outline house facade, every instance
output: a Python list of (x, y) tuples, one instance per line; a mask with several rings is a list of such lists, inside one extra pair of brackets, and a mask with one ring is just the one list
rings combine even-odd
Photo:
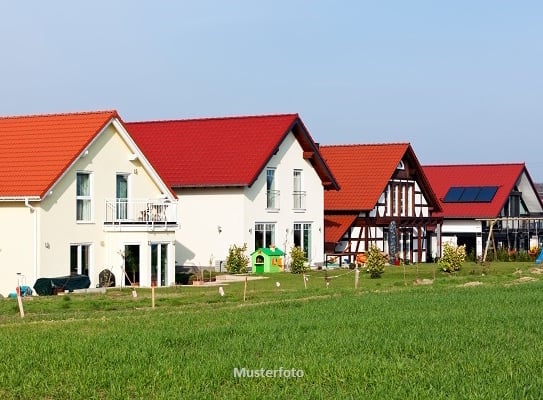
[(5, 295), (14, 292), (18, 283), (32, 286), (38, 278), (81, 274), (90, 276), (91, 287), (98, 285), (100, 271), (108, 269), (115, 275), (115, 284), (166, 285), (174, 283), (175, 233), (177, 226), (177, 199), (146, 159), (127, 132), (116, 111), (99, 112), (25, 116), (0, 118), (0, 219), (2, 226), (0, 233), (0, 294)]
[(443, 219), (441, 236), (442, 240), (458, 245), (466, 245), (466, 251), (476, 257), (483, 257), (491, 231), (490, 244), (493, 250), (500, 248), (510, 251), (526, 251), (542, 242), (543, 229), (543, 208), (541, 199), (524, 163), (516, 163), (494, 164), (474, 164), (428, 165), (423, 168), (440, 202), (442, 210), (439, 214)]
[(391, 144), (372, 144), (321, 146), (321, 153), (335, 175), (341, 188), (338, 192), (325, 192), (325, 247), (328, 265), (347, 264), (355, 262), (357, 255), (367, 252), (371, 246), (375, 246), (388, 255), (390, 262), (402, 262), (410, 263), (431, 261), (440, 244), (433, 239), (442, 219), (435, 217), (435, 212), (440, 210), (439, 203), (409, 143), (393, 143)]
[(320, 154), (317, 146), (297, 114), (215, 118), (127, 123), (127, 128), (145, 154), (179, 198), (181, 223), (176, 235), (176, 264), (183, 267), (212, 267), (220, 271), (225, 271), (225, 262), (230, 246), (247, 244), (247, 255), (256, 250), (274, 245), (288, 253), (293, 246), (302, 246), (311, 265), (323, 262), (323, 247), (324, 191), (338, 189), (337, 183)]

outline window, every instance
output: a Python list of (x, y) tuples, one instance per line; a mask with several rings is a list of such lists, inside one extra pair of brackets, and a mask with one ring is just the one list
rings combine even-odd
[(279, 191), (275, 190), (275, 168), (267, 168), (266, 173), (266, 179), (267, 201), (267, 209), (279, 209)]
[(92, 208), (91, 185), (91, 174), (87, 172), (77, 172), (76, 177), (76, 221), (90, 222), (92, 219)]
[(311, 227), (312, 227), (311, 223), (295, 223), (293, 228), (294, 238), (294, 246), (299, 247), (303, 250), (307, 260), (311, 260)]
[(293, 209), (305, 209), (305, 198), (306, 194), (305, 191), (302, 191), (302, 170), (295, 169), (293, 172)]
[(168, 251), (167, 244), (163, 243), (151, 243), (151, 282), (152, 286), (167, 286), (167, 281)]
[(116, 174), (116, 220), (124, 220), (128, 219), (128, 174)]
[(255, 223), (255, 249), (262, 248), (266, 248), (270, 246), (275, 244), (275, 223)]
[(89, 275), (90, 255), (90, 249), (91, 245), (87, 244), (77, 244), (70, 246), (70, 274), (73, 275), (78, 274)]

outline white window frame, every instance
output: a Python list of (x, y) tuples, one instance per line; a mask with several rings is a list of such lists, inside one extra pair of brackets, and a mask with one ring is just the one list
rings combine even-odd
[[(254, 228), (254, 236), (255, 234), (254, 240), (255, 250), (257, 249), (256, 238), (258, 232), (262, 232), (263, 237), (262, 246), (263, 248), (267, 248), (271, 245), (275, 245), (275, 237), (277, 228), (277, 224), (274, 222), (256, 222)], [(267, 233), (271, 233), (269, 243), (267, 243), (266, 236), (267, 238)]]
[[(311, 251), (312, 243), (313, 237), (312, 239), (313, 224), (310, 222), (295, 222), (293, 225), (293, 242), (295, 246), (299, 246), (303, 250), (305, 255), (307, 258), (308, 262), (310, 262), (312, 255)], [(300, 239), (300, 243), (297, 245), (295, 237), (298, 230)], [(308, 243), (305, 242), (304, 238), (306, 231), (308, 234)]]
[(305, 205), (306, 197), (306, 193), (303, 189), (303, 169), (293, 169), (293, 210), (303, 210), (307, 207)]
[(77, 247), (77, 259), (76, 261), (77, 265), (77, 269), (76, 274), (82, 274), (83, 260), (83, 247), (87, 247), (87, 267), (88, 271), (87, 272), (90, 276), (93, 256), (92, 255), (93, 248), (92, 243), (70, 243), (70, 274), (72, 274), (72, 266), (71, 251), (73, 247)]
[[(94, 218), (93, 193), (93, 173), (89, 171), (76, 171), (76, 180), (75, 184), (76, 188), (76, 219), (77, 223), (92, 223)], [(89, 194), (87, 195), (78, 194), (78, 176), (88, 176), (89, 181)], [(83, 210), (82, 215), (83, 213), (81, 220), (79, 217), (79, 205), (81, 201), (84, 204), (88, 204), (88, 212), (89, 214), (87, 218), (83, 215), (86, 214)], [(83, 209), (84, 211), (84, 205)]]

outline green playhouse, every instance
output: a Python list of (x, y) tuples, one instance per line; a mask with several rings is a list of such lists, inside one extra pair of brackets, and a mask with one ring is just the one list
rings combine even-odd
[(252, 272), (257, 273), (280, 272), (284, 270), (283, 257), (285, 253), (277, 247), (272, 247), (268, 248), (260, 248), (256, 250), (251, 254), (252, 264)]

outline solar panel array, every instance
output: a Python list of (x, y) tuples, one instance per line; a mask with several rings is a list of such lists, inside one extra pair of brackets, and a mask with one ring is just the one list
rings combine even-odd
[(458, 202), (491, 202), (497, 192), (498, 186), (475, 186), (473, 187), (451, 187), (448, 191), (443, 201), (451, 203)]

